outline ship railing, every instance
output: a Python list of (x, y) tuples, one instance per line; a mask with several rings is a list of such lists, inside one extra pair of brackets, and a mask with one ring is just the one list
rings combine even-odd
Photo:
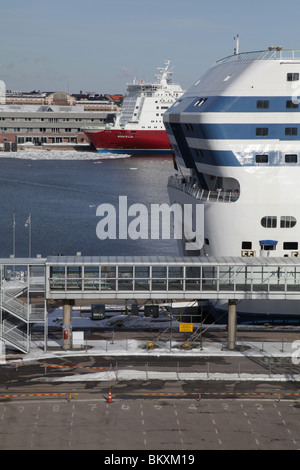
[(192, 178), (188, 177), (181, 177), (177, 175), (169, 177), (168, 186), (178, 189), (194, 197), (199, 200), (204, 201), (219, 202), (223, 202), (228, 203), (238, 201), (240, 194), (239, 190), (235, 189), (226, 190), (221, 188), (220, 189), (212, 190), (201, 188)]
[(228, 56), (224, 58), (217, 61), (216, 63), (219, 64), (223, 63), (244, 61), (261, 60), (300, 60), (300, 50), (283, 50), (279, 47), (275, 48), (275, 47), (268, 50), (245, 52)]

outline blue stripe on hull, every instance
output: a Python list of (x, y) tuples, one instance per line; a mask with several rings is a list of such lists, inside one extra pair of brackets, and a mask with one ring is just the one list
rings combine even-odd
[[(284, 113), (286, 112), (291, 113), (300, 112), (300, 104), (298, 108), (294, 107), (286, 107), (286, 102), (292, 100), (292, 96), (256, 96), (252, 97), (236, 96), (209, 96), (201, 106), (196, 106), (199, 101), (199, 97), (188, 97), (181, 100), (176, 105), (171, 107), (164, 113), (170, 115), (184, 112), (191, 113), (221, 112), (252, 113), (264, 113), (273, 112)], [(257, 108), (257, 101), (268, 101), (268, 108)], [(296, 96), (293, 98), (294, 102), (297, 98)]]
[[(241, 325), (244, 324), (264, 324), (266, 323), (284, 325), (300, 325), (300, 313), (288, 314), (284, 313), (280, 314), (250, 312), (237, 312), (237, 324)], [(228, 314), (225, 310), (216, 308), (212, 305), (210, 305), (209, 311), (212, 317), (213, 317), (217, 324), (226, 325), (228, 324)]]
[[(299, 123), (272, 124), (267, 123), (251, 124), (247, 123), (243, 124), (232, 124), (220, 123), (214, 124), (194, 123), (185, 127), (185, 123), (178, 124), (182, 127), (185, 137), (191, 138), (225, 140), (252, 140), (253, 142), (260, 141), (276, 140), (287, 141), (299, 141), (300, 135), (300, 116), (299, 119)], [(297, 128), (297, 135), (285, 135), (285, 128)], [(267, 135), (257, 135), (257, 129), (268, 129)]]

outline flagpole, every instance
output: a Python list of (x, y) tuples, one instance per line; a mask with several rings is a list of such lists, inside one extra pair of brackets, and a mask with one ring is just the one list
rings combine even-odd
[(13, 257), (15, 257), (15, 214), (13, 214)]
[(28, 250), (28, 255), (30, 259), (31, 255), (31, 214), (29, 214), (29, 217), (27, 219), (25, 223), (25, 227), (29, 227), (29, 233)]
[(29, 258), (31, 258), (31, 213), (29, 216)]

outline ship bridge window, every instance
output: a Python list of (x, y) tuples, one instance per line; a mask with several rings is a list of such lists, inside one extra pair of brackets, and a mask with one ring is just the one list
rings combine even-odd
[(198, 106), (199, 107), (204, 104), (207, 100), (207, 98), (199, 98), (194, 105), (194, 106)]
[(285, 162), (288, 163), (297, 163), (298, 159), (298, 158), (297, 154), (286, 154), (285, 157)]
[(203, 157), (204, 157), (203, 151), (200, 149), (196, 149), (195, 147), (194, 151), (196, 155), (196, 156)]
[(256, 155), (256, 163), (264, 163), (264, 164), (268, 163), (268, 155)]
[(282, 216), (280, 219), (280, 227), (283, 228), (291, 228), (295, 226), (297, 222), (295, 217), (291, 216)]
[(257, 109), (269, 109), (269, 100), (258, 100), (257, 103)]
[(261, 219), (261, 225), (266, 228), (276, 228), (277, 226), (277, 217), (275, 216), (266, 216)]
[(193, 126), (191, 125), (193, 124), (185, 123), (186, 130), (193, 132), (194, 130)]
[(299, 108), (299, 104), (298, 100), (287, 100), (286, 103), (286, 108), (289, 109), (295, 109)]
[(296, 136), (298, 133), (298, 129), (294, 127), (290, 127), (292, 128), (285, 128), (285, 135), (288, 136)]
[(268, 128), (256, 128), (256, 136), (268, 136)]
[(175, 107), (179, 105), (182, 100), (183, 99), (180, 99), (176, 101), (173, 105), (173, 107)]
[(299, 79), (299, 73), (287, 73), (287, 81), (298, 81)]
[(298, 242), (284, 242), (283, 245), (283, 249), (286, 250), (298, 250)]

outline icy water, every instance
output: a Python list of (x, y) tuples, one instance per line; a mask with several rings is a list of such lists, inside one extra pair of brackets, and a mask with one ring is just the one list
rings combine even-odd
[[(119, 196), (127, 196), (128, 207), (133, 204), (143, 204), (150, 211), (151, 204), (169, 203), (167, 192), (168, 177), (174, 173), (171, 157), (141, 157), (109, 155), (101, 156), (97, 153), (89, 152), (26, 150), (15, 153), (0, 153), (0, 257), (9, 257), (15, 248), (15, 257), (28, 257), (30, 245), (32, 257), (40, 254), (44, 257), (57, 254), (74, 255), (78, 252), (88, 256), (97, 255), (178, 255), (176, 240), (152, 240), (150, 236), (146, 239), (111, 239), (101, 240), (97, 237), (96, 228), (101, 218), (95, 214), (99, 204), (109, 204), (115, 207), (118, 214)], [(31, 213), (31, 231), (24, 224)], [(15, 213), (15, 231), (12, 227)], [(29, 231), (31, 235), (31, 245), (29, 241)]]

